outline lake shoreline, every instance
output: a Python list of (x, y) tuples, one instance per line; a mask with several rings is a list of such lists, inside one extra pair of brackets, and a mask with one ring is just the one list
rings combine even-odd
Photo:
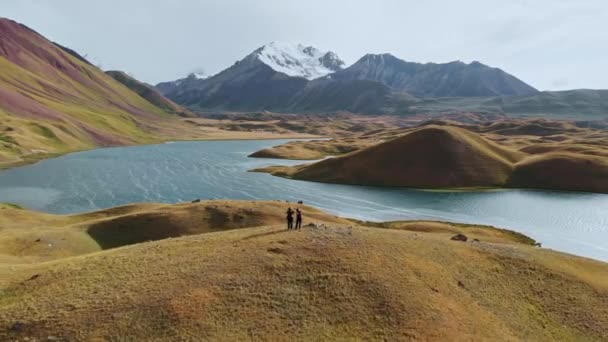
[(608, 260), (608, 233), (604, 228), (608, 215), (600, 209), (608, 205), (608, 196), (599, 194), (532, 189), (511, 189), (425, 190), (388, 187), (357, 186), (288, 180), (266, 174), (247, 172), (276, 162), (285, 165), (295, 165), (298, 161), (247, 158), (250, 151), (276, 144), (273, 140), (218, 140), (213, 141), (168, 141), (158, 144), (94, 149), (42, 161), (36, 165), (0, 172), (0, 201), (14, 203), (37, 211), (58, 214), (82, 213), (134, 203), (150, 202), (165, 203), (181, 203), (197, 199), (258, 200), (280, 199), (294, 203), (301, 201), (338, 216), (374, 222), (425, 220), (506, 227), (542, 242), (544, 247), (601, 260)]
[(260, 140), (268, 141), (269, 140), (277, 140), (292, 139), (296, 140), (303, 139), (309, 140), (320, 139), (326, 139), (329, 137), (323, 136), (318, 136), (302, 134), (288, 134), (280, 137), (259, 136), (243, 137), (215, 137), (195, 139), (173, 139), (161, 140), (153, 142), (110, 146), (97, 146), (90, 148), (72, 150), (63, 152), (47, 153), (36, 153), (22, 156), (19, 158), (25, 158), (11, 162), (0, 162), (0, 172), (29, 165), (35, 164), (44, 160), (56, 158), (75, 153), (104, 149), (138, 146), (143, 146), (158, 145), (175, 142), (217, 141), (237, 141)]

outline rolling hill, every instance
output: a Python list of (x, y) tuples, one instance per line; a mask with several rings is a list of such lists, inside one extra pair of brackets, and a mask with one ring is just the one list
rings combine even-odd
[[(356, 223), (314, 211), (314, 217), (305, 216), (305, 224), (315, 223), (292, 233), (276, 223), (288, 203), (276, 202), (235, 202), (225, 201), (171, 206), (137, 205), (72, 217), (49, 216), (0, 205), (0, 237), (10, 236), (10, 229), (28, 229), (28, 235), (8, 245), (25, 247), (16, 251), (10, 260), (0, 260), (0, 340), (292, 340), (497, 340), (604, 340), (608, 335), (608, 265), (600, 262), (533, 247), (527, 237), (495, 228), (431, 222)], [(49, 255), (49, 250), (69, 248), (70, 237), (61, 232), (71, 231), (80, 234), (87, 227), (97, 226), (97, 222), (104, 223), (98, 229), (111, 232), (112, 240), (130, 236), (130, 228), (140, 236), (174, 229), (173, 237), (185, 232), (197, 234), (101, 250), (100, 246), (90, 242), (91, 250)], [(469, 236), (468, 242), (453, 241), (450, 237), (460, 233)], [(163, 219), (168, 225), (148, 225), (148, 218)]]
[(12, 165), (45, 155), (102, 146), (121, 145), (159, 141), (180, 127), (189, 134), (188, 129), (166, 111), (167, 106), (159, 107), (160, 102), (152, 103), (92, 65), (74, 51), (48, 40), (28, 27), (8, 19), (0, 18), (0, 106), (0, 165)]
[(384, 130), (349, 138), (337, 138), (332, 141), (312, 142), (295, 142), (254, 153), (251, 157), (277, 157), (293, 159), (319, 158), (329, 155), (339, 155), (311, 164), (290, 167), (276, 166), (254, 170), (288, 178), (333, 183), (422, 188), (520, 187), (608, 193), (608, 154), (604, 151), (608, 143), (606, 132), (578, 127), (571, 123), (545, 120), (523, 120), (519, 119), (485, 123), (478, 125), (468, 125), (446, 121), (430, 121), (415, 128)]
[(428, 126), (408, 133), (393, 140), (375, 145), (346, 155), (328, 159), (309, 165), (291, 168), (279, 168), (272, 173), (279, 175), (283, 174), (296, 179), (335, 183), (427, 188), (493, 186), (498, 186), (505, 183), (512, 169), (512, 163), (522, 158), (523, 154), (506, 149), (469, 131), (454, 127)]

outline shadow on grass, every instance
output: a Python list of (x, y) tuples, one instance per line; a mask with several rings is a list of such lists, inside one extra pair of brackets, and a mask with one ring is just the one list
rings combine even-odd
[(100, 222), (93, 225), (87, 229), (87, 233), (97, 242), (102, 249), (109, 249), (150, 241), (154, 241), (181, 236), (188, 235), (188, 231), (183, 225), (172, 222), (171, 218), (158, 215), (153, 216), (147, 215), (136, 215), (138, 216), (116, 218), (118, 219)]

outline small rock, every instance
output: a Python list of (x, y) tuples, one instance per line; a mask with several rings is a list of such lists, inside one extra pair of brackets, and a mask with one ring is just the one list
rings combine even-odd
[(465, 288), (465, 285), (460, 281), (458, 281), (458, 286), (461, 288)]
[(36, 242), (41, 242), (41, 239), (39, 238), (34, 241)]
[(281, 248), (273, 247), (272, 248), (268, 248), (267, 250), (269, 253), (280, 254), (284, 254), (284, 252)]
[(191, 202), (192, 203), (200, 203), (201, 201), (201, 199), (196, 199)]
[(468, 241), (468, 239), (465, 235), (461, 234), (458, 234), (454, 236), (450, 239), (456, 241), (460, 241), (464, 242)]
[(535, 247), (539, 247), (542, 248), (542, 243), (538, 242), (534, 244)]
[(16, 332), (20, 332), (24, 330), (25, 324), (22, 322), (18, 322), (20, 321), (16, 322), (10, 327), (10, 330)]
[(28, 281), (31, 281), (36, 279), (40, 277), (40, 274), (34, 274), (33, 276), (28, 279)]
[(301, 200), (297, 202), (299, 203), (297, 204), (301, 204), (305, 203)]
[(473, 239), (473, 242), (480, 242), (480, 240), (478, 239)]

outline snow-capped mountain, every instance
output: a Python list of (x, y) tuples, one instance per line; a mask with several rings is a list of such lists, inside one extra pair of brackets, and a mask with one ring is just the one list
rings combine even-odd
[(433, 63), (423, 64), (407, 62), (391, 55), (366, 55), (349, 68), (344, 68), (344, 63), (335, 53), (322, 51), (310, 46), (274, 42), (261, 47), (251, 53), (228, 68), (210, 77), (192, 74), (185, 79), (156, 85), (161, 92), (176, 103), (196, 110), (209, 111), (255, 111), (262, 110), (296, 112), (322, 112), (346, 110), (353, 112), (383, 113), (401, 111), (407, 111), (408, 106), (415, 101), (417, 96), (426, 97), (464, 97), (501, 96), (535, 94), (536, 90), (501, 70), (489, 67), (477, 62), (468, 64), (457, 62), (438, 64)]
[(197, 79), (201, 80), (202, 79), (206, 79), (210, 77), (206, 72), (202, 71), (197, 71), (192, 73), (188, 76), (193, 76)]
[(269, 66), (274, 70), (293, 77), (302, 77), (311, 80), (328, 75), (342, 69), (345, 63), (334, 53), (321, 51), (311, 46), (305, 46), (301, 44), (295, 44), (272, 42), (255, 51), (254, 53), (260, 61)]

